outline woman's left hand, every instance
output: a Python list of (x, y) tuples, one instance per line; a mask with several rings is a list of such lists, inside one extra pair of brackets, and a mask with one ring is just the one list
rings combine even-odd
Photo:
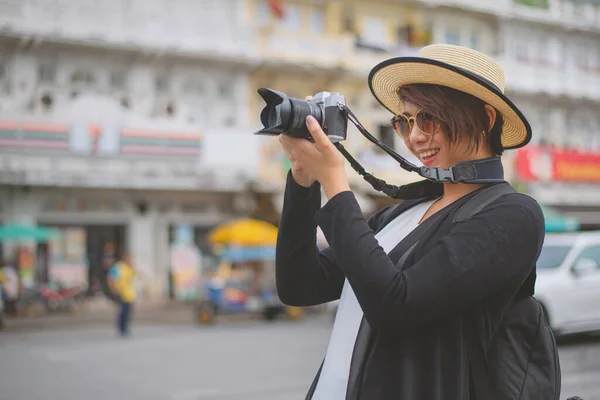
[(314, 117), (308, 116), (306, 120), (307, 127), (314, 140), (314, 143), (302, 138), (294, 138), (283, 134), (279, 136), (279, 140), (289, 154), (292, 154), (309, 173), (319, 181), (329, 199), (341, 192), (350, 190), (344, 164), (344, 159), (342, 155), (324, 132)]

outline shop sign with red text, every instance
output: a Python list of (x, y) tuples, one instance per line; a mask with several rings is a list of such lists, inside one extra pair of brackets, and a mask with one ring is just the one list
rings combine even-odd
[(600, 182), (600, 153), (585, 153), (572, 150), (560, 150), (550, 149), (539, 147), (528, 147), (518, 150), (517, 159), (517, 173), (520, 180), (527, 181), (553, 181), (576, 182), (588, 182), (595, 183)]

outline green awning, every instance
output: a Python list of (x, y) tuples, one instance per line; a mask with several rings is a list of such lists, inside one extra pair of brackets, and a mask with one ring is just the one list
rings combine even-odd
[(0, 225), (0, 241), (27, 241), (29, 240), (41, 242), (45, 242), (59, 233), (55, 230), (41, 226), (17, 224)]

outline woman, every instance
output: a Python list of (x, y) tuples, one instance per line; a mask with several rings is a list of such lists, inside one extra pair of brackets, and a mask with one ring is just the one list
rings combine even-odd
[[(315, 142), (280, 135), (280, 141), (292, 164), (287, 182), (277, 247), (277, 273), (278, 293), (284, 303), (296, 306), (308, 306), (341, 299), (324, 363), (307, 397), (314, 399), (474, 399), (465, 339), (466, 317), (473, 307), (483, 307), (492, 325), (500, 320), (500, 312), (524, 282), (533, 291), (535, 263), (543, 242), (544, 226), (541, 210), (533, 199), (517, 193), (502, 195), (460, 226), (452, 226), (452, 213), (486, 185), (445, 183), (439, 197), (403, 202), (399, 215), (381, 230), (383, 209), (366, 221), (349, 186), (343, 158), (312, 117), (307, 117), (307, 126)], [(501, 154), (504, 149), (523, 147), (531, 138), (530, 126), (520, 112), (503, 94), (504, 76), (500, 67), (489, 57), (469, 49), (447, 45), (432, 45), (421, 50), (420, 57), (398, 58), (377, 65), (368, 78), (373, 96), (396, 116), (391, 120), (395, 130), (407, 147), (426, 166), (447, 168), (464, 161), (484, 159)], [(403, 239), (429, 217), (432, 223), (403, 262), (402, 269), (396, 265), (408, 248)], [(316, 223), (322, 229), (330, 247), (318, 253), (315, 242)], [(329, 201), (320, 209), (320, 187)]]

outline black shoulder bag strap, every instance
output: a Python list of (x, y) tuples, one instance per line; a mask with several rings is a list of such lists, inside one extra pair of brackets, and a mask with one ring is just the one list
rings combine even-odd
[[(466, 335), (468, 353), (470, 370), (477, 400), (493, 400), (494, 396), (491, 387), (487, 373), (487, 366), (485, 353), (483, 348), (479, 345), (480, 341), (476, 340), (477, 336), (476, 328), (474, 322), (469, 320), (465, 329)], [(465, 222), (495, 200), (505, 194), (516, 192), (508, 183), (501, 183), (483, 189), (459, 209), (455, 214), (452, 220), (452, 224)]]

